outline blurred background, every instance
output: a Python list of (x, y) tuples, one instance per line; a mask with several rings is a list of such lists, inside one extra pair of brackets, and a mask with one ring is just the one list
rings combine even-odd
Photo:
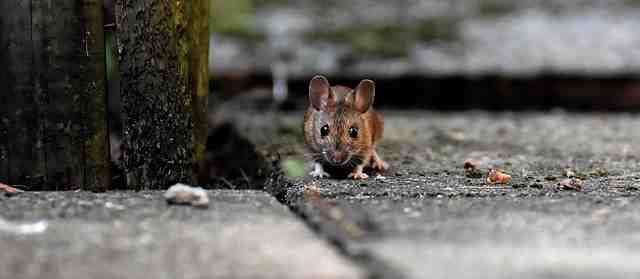
[[(302, 111), (307, 107), (308, 81), (316, 74), (326, 75), (331, 83), (354, 87), (360, 79), (369, 78), (376, 82), (375, 108), (399, 111), (421, 109), (440, 111), (486, 110), (493, 111), (547, 111), (551, 110), (635, 112), (640, 106), (640, 0), (534, 0), (526, 1), (504, 0), (323, 0), (211, 0), (210, 40), (210, 108), (213, 126), (222, 128), (212, 130), (217, 161), (227, 165), (236, 162), (230, 169), (243, 170), (253, 177), (257, 168), (243, 165), (256, 159), (251, 145), (283, 157), (284, 168), (290, 176), (304, 176), (305, 149), (302, 140)], [(119, 91), (114, 63), (116, 59), (112, 31), (108, 36), (109, 51), (111, 116), (119, 112)], [(246, 177), (245, 173), (223, 174), (218, 177)], [(112, 121), (115, 131), (120, 131), (119, 121)]]
[[(502, 0), (352, 0), (348, 1), (328, 0), (211, 0), (211, 44), (210, 58), (211, 88), (214, 97), (223, 100), (248, 94), (270, 96), (284, 108), (303, 108), (309, 79), (316, 74), (327, 75), (332, 82), (353, 86), (362, 78), (372, 78), (378, 83), (377, 106), (400, 108), (409, 107), (436, 109), (545, 110), (558, 107), (573, 110), (631, 110), (640, 106), (640, 36), (636, 35), (640, 27), (640, 0), (598, 0), (540, 0), (524, 1)], [(117, 93), (117, 84), (111, 87)]]

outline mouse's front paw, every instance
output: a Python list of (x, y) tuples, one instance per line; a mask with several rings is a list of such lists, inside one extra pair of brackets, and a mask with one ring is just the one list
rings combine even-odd
[(350, 173), (348, 177), (353, 179), (356, 180), (361, 180), (368, 179), (368, 175), (364, 173), (361, 171), (357, 171), (357, 172)]
[(376, 159), (378, 160), (374, 160), (371, 167), (372, 167), (372, 169), (379, 173), (383, 173), (389, 168), (389, 164), (384, 161), (380, 159)]
[(325, 171), (316, 169), (308, 174), (315, 178), (328, 178), (331, 176), (326, 172)]
[(375, 150), (372, 155), (371, 162), (371, 168), (375, 171), (379, 173), (379, 174), (384, 172), (389, 168), (389, 164), (382, 160)]

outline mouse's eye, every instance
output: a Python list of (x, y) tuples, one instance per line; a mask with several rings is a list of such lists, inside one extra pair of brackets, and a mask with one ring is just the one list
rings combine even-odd
[(348, 132), (349, 132), (350, 137), (352, 138), (356, 138), (358, 137), (358, 133), (359, 131), (357, 127), (350, 127)]
[(325, 125), (321, 127), (320, 132), (322, 137), (326, 137), (329, 133), (329, 126), (327, 125)]

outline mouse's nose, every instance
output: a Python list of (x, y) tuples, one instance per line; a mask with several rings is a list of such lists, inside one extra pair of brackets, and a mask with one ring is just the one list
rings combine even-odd
[(342, 163), (346, 157), (344, 152), (340, 151), (335, 151), (334, 154), (333, 159), (334, 163)]

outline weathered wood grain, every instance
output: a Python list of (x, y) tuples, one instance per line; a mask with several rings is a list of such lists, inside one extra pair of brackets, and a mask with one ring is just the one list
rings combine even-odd
[(16, 0), (2, 1), (8, 9), (2, 9), (1, 16), (8, 23), (1, 26), (9, 44), (3, 44), (8, 67), (6, 81), (8, 89), (3, 95), (3, 110), (7, 111), (6, 137), (8, 173), (7, 181), (12, 184), (24, 184), (35, 190), (72, 189), (80, 188), (98, 191), (106, 189), (110, 183), (107, 131), (105, 110), (106, 102), (104, 90), (104, 53), (102, 13), (102, 0), (65, 1), (39, 0), (26, 1)]
[(40, 132), (40, 124), (41, 108), (37, 103), (37, 96), (39, 88), (35, 86), (33, 78), (34, 54), (34, 46), (31, 40), (33, 27), (31, 13), (32, 1), (19, 0), (3, 1), (7, 8), (2, 10), (4, 39), (3, 49), (6, 59), (7, 82), (6, 89), (3, 94), (6, 100), (2, 104), (5, 108), (6, 112), (4, 121), (6, 126), (8, 161), (8, 182), (12, 184), (39, 185), (45, 181), (44, 162), (44, 153), (42, 148), (43, 138)]

